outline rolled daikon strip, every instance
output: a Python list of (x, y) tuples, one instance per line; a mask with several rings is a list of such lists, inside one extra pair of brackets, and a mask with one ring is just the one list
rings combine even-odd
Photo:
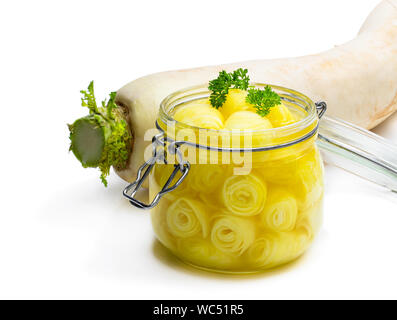
[(224, 124), (226, 129), (233, 130), (233, 129), (244, 130), (258, 130), (271, 129), (272, 125), (270, 121), (266, 118), (262, 117), (256, 113), (252, 111), (239, 111), (230, 115)]
[(291, 153), (292, 157), (294, 155), (298, 158), (288, 157), (285, 160), (281, 159), (274, 161), (264, 162), (263, 167), (255, 171), (267, 181), (278, 185), (282, 185), (287, 189), (295, 196), (298, 206), (299, 211), (307, 210), (316, 203), (323, 196), (323, 167), (320, 152), (314, 147), (307, 148), (301, 157), (297, 157), (297, 154)]
[(290, 186), (297, 199), (298, 207), (299, 211), (307, 210), (318, 202), (322, 197), (324, 191), (323, 182), (323, 166), (320, 153), (317, 149), (313, 148), (314, 149), (297, 163), (296, 175), (295, 180)]
[(209, 222), (208, 215), (203, 205), (200, 202), (184, 197), (175, 200), (169, 207), (167, 211), (167, 222), (168, 228), (171, 234), (178, 237), (183, 238), (191, 237), (197, 235), (201, 233), (204, 238), (207, 237), (209, 230)]
[(280, 235), (276, 233), (266, 233), (254, 241), (254, 243), (250, 247), (247, 254), (249, 260), (253, 265), (267, 267), (277, 264), (280, 259), (285, 253), (281, 239)]
[(277, 232), (268, 232), (263, 234), (255, 240), (247, 252), (247, 257), (251, 264), (258, 267), (269, 268), (277, 266), (291, 261), (299, 257), (307, 248), (310, 243), (310, 239), (308, 234), (308, 230), (303, 228), (296, 231), (276, 233)]
[(295, 238), (290, 248), (291, 253), (296, 257), (302, 254), (308, 247), (314, 238), (315, 232), (312, 225), (311, 225), (309, 221), (305, 220), (302, 220), (297, 223), (296, 229), (294, 232), (294, 236)]
[(246, 99), (248, 92), (244, 90), (236, 89), (230, 89), (225, 102), (220, 109), (225, 119), (226, 119), (232, 114), (239, 111), (251, 111), (255, 112), (255, 108), (250, 104), (246, 102)]
[(156, 235), (158, 239), (164, 246), (173, 251), (177, 250), (176, 249), (176, 240), (174, 236), (170, 233), (168, 228), (166, 219), (166, 215), (170, 202), (168, 199), (163, 199), (156, 208), (151, 211), (151, 219), (153, 228)]
[(187, 260), (190, 262), (203, 267), (214, 268), (229, 268), (236, 264), (232, 258), (232, 257), (226, 254), (215, 248), (211, 242), (207, 240), (197, 237), (192, 237), (194, 238), (179, 239), (177, 243), (178, 252), (182, 258)]
[(270, 120), (271, 123), (274, 128), (279, 127), (285, 126), (293, 123), (297, 121), (296, 120), (292, 114), (286, 106), (282, 104), (280, 104), (272, 108), (270, 108), (270, 113), (265, 117)]
[(255, 237), (255, 226), (253, 221), (248, 219), (232, 216), (222, 215), (214, 219), (214, 221), (211, 233), (211, 239), (214, 246), (223, 252), (233, 254), (238, 256), (245, 252), (253, 242)]
[(295, 227), (296, 222), (298, 213), (298, 209), (296, 200), (294, 196), (286, 190), (282, 188), (278, 187), (269, 188), (266, 202), (265, 207), (261, 215), (261, 221), (263, 225), (266, 229), (278, 232), (288, 231), (292, 231)]
[(193, 237), (195, 238), (180, 239), (177, 243), (178, 252), (180, 252), (182, 256), (195, 261), (204, 261), (214, 254), (213, 253), (216, 249), (210, 242), (205, 240), (198, 237)]
[(223, 183), (226, 178), (226, 173), (227, 169), (221, 165), (201, 164), (196, 165), (192, 165), (188, 181), (192, 189), (198, 192), (211, 193), (220, 187)]
[(174, 115), (174, 119), (189, 125), (196, 127), (208, 129), (222, 129), (224, 124), (224, 119), (222, 114), (216, 109), (211, 106), (208, 100), (199, 100), (190, 102), (178, 109)]
[[(149, 177), (149, 199), (153, 199), (163, 188), (170, 177), (175, 168), (173, 164), (156, 164), (154, 168), (153, 173)], [(167, 193), (162, 197), (172, 202), (182, 197), (189, 196), (194, 197), (194, 192), (189, 187), (186, 179), (179, 185), (180, 186), (171, 192)], [(178, 177), (178, 176), (172, 180), (171, 185), (175, 183)]]
[(296, 224), (296, 229), (300, 229), (299, 228), (302, 224), (304, 225), (308, 225), (312, 230), (313, 236), (317, 234), (322, 224), (323, 216), (323, 195), (313, 206), (306, 210), (302, 211), (299, 212)]
[(271, 122), (266, 118), (261, 116), (254, 112), (250, 111), (238, 111), (231, 114), (227, 119), (224, 124), (224, 128), (232, 131), (236, 134), (240, 134), (240, 139), (233, 139), (230, 144), (235, 148), (243, 148), (262, 147), (266, 146), (271, 145), (274, 132), (267, 130), (273, 128)]
[(227, 210), (236, 215), (243, 216), (253, 216), (258, 214), (263, 210), (267, 195), (267, 187), (265, 181), (260, 180), (257, 176), (252, 173), (248, 175), (237, 175), (227, 178), (223, 186), (222, 193), (222, 201)]

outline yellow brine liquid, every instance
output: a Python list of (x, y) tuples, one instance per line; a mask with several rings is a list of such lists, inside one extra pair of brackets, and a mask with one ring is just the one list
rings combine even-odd
[[(282, 149), (252, 153), (252, 168), (246, 174), (239, 172), (237, 175), (235, 169), (243, 165), (234, 163), (202, 164), (191, 164), (191, 169), (183, 183), (173, 191), (165, 195), (151, 213), (154, 230), (160, 242), (182, 260), (195, 266), (220, 272), (242, 273), (255, 272), (274, 267), (292, 261), (304, 253), (311, 243), (321, 224), (323, 189), (323, 170), (321, 158), (314, 141), (316, 136)], [(242, 129), (257, 130), (269, 129), (265, 135), (255, 135), (252, 140), (253, 147), (285, 142), (286, 136), (278, 137), (276, 128), (284, 127), (301, 120), (302, 115), (283, 104), (273, 107), (268, 115), (263, 117), (256, 114), (254, 108), (245, 102), (246, 91), (231, 89), (225, 103), (220, 109), (213, 108), (207, 99), (197, 100), (180, 105), (173, 112), (173, 118), (178, 122), (205, 129), (228, 130)], [(174, 168), (173, 164), (157, 164), (150, 178), (150, 193), (152, 197), (159, 192), (169, 177)], [(291, 134), (288, 138), (299, 137), (313, 129), (313, 126)], [(196, 160), (203, 159), (197, 156)]]

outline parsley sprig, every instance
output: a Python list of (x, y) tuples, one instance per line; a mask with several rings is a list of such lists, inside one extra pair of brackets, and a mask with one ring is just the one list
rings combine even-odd
[(256, 113), (263, 117), (269, 114), (271, 108), (281, 103), (281, 98), (277, 93), (272, 90), (270, 86), (267, 86), (263, 89), (251, 88), (248, 90), (248, 94), (246, 98), (246, 101), (254, 106), (256, 110)]
[(244, 90), (248, 89), (250, 79), (248, 75), (248, 70), (240, 68), (231, 73), (228, 73), (224, 70), (220, 72), (217, 78), (209, 82), (209, 90), (212, 91), (210, 97), (210, 101), (211, 105), (217, 109), (221, 107), (225, 102), (230, 88), (234, 88)]
[(211, 105), (217, 109), (223, 106), (227, 98), (230, 88), (234, 88), (248, 91), (246, 102), (252, 104), (256, 110), (256, 113), (264, 117), (269, 113), (271, 108), (281, 103), (281, 98), (277, 93), (273, 91), (271, 87), (267, 86), (263, 89), (259, 89), (248, 85), (250, 80), (248, 74), (248, 70), (240, 68), (230, 73), (228, 73), (224, 70), (220, 72), (217, 78), (209, 82), (208, 88), (211, 91), (210, 100)]

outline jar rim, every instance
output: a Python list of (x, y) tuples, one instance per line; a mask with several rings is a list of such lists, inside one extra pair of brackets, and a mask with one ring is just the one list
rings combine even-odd
[[(280, 95), (282, 101), (286, 101), (305, 110), (306, 116), (296, 122), (285, 126), (274, 128), (251, 130), (253, 129), (246, 129), (243, 134), (250, 134), (252, 135), (273, 133), (279, 135), (289, 135), (302, 130), (313, 124), (313, 122), (318, 120), (317, 110), (314, 102), (307, 96), (295, 90), (280, 86), (266, 83), (253, 82), (249, 84), (258, 88), (262, 88), (269, 86)], [(186, 87), (170, 94), (161, 101), (159, 113), (159, 120), (165, 125), (171, 124), (179, 126), (185, 129), (199, 130), (210, 133), (232, 133), (232, 130), (226, 129), (208, 129), (194, 126), (175, 120), (171, 114), (172, 111), (178, 106), (184, 103), (209, 97), (210, 93), (208, 89), (208, 84), (201, 84), (201, 85)]]

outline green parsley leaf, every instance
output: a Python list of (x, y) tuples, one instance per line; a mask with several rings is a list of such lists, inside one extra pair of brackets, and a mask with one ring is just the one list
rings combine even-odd
[(271, 108), (281, 103), (281, 98), (277, 93), (272, 90), (270, 86), (266, 86), (263, 90), (255, 88), (251, 88), (248, 90), (248, 94), (245, 101), (251, 104), (256, 108), (256, 113), (263, 117), (269, 113)]
[(217, 109), (221, 107), (225, 102), (230, 88), (234, 88), (243, 90), (247, 90), (249, 85), (249, 81), (248, 70), (240, 68), (230, 73), (228, 73), (224, 70), (221, 71), (216, 79), (210, 81), (208, 88), (212, 92), (210, 96), (210, 101), (211, 105)]

